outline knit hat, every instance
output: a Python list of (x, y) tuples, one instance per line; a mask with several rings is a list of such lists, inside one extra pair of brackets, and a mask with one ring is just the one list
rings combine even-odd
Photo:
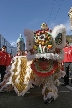
[(2, 47), (3, 48), (7, 48), (4, 44)]

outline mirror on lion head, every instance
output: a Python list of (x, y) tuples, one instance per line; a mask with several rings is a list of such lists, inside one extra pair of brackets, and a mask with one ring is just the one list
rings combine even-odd
[(55, 49), (59, 49), (62, 50), (62, 49), (66, 44), (66, 29), (64, 25), (62, 24), (59, 25), (54, 27), (52, 31), (50, 30), (49, 29), (47, 24), (45, 23), (44, 22), (41, 26), (41, 29), (36, 31), (32, 31), (28, 29), (25, 29), (24, 32), (24, 36), (26, 36), (26, 47), (29, 53), (28, 53), (30, 57), (31, 54), (33, 58), (34, 56), (34, 58), (38, 55), (40, 54), (40, 56), (44, 56), (42, 55), (50, 53), (55, 53)]

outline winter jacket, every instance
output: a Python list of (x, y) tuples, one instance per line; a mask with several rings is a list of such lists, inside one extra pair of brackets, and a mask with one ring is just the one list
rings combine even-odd
[(9, 56), (7, 52), (4, 52), (0, 51), (0, 65), (8, 66), (9, 64)]

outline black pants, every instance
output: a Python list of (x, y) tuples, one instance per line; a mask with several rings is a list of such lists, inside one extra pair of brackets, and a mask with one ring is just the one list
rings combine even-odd
[(66, 73), (66, 74), (64, 78), (64, 82), (65, 84), (69, 84), (69, 68), (72, 74), (72, 63), (71, 62), (67, 62), (65, 63), (64, 64), (64, 70)]
[(0, 65), (0, 70), (1, 78), (1, 82), (2, 82), (5, 74), (6, 68), (6, 66)]

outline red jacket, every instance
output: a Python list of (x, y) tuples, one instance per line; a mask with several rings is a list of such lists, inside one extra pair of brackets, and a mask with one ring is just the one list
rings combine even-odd
[(64, 47), (63, 49), (64, 53), (64, 57), (63, 62), (72, 62), (72, 46), (68, 46), (70, 47)]
[(8, 66), (9, 64), (9, 57), (8, 53), (0, 51), (0, 65), (3, 65)]

